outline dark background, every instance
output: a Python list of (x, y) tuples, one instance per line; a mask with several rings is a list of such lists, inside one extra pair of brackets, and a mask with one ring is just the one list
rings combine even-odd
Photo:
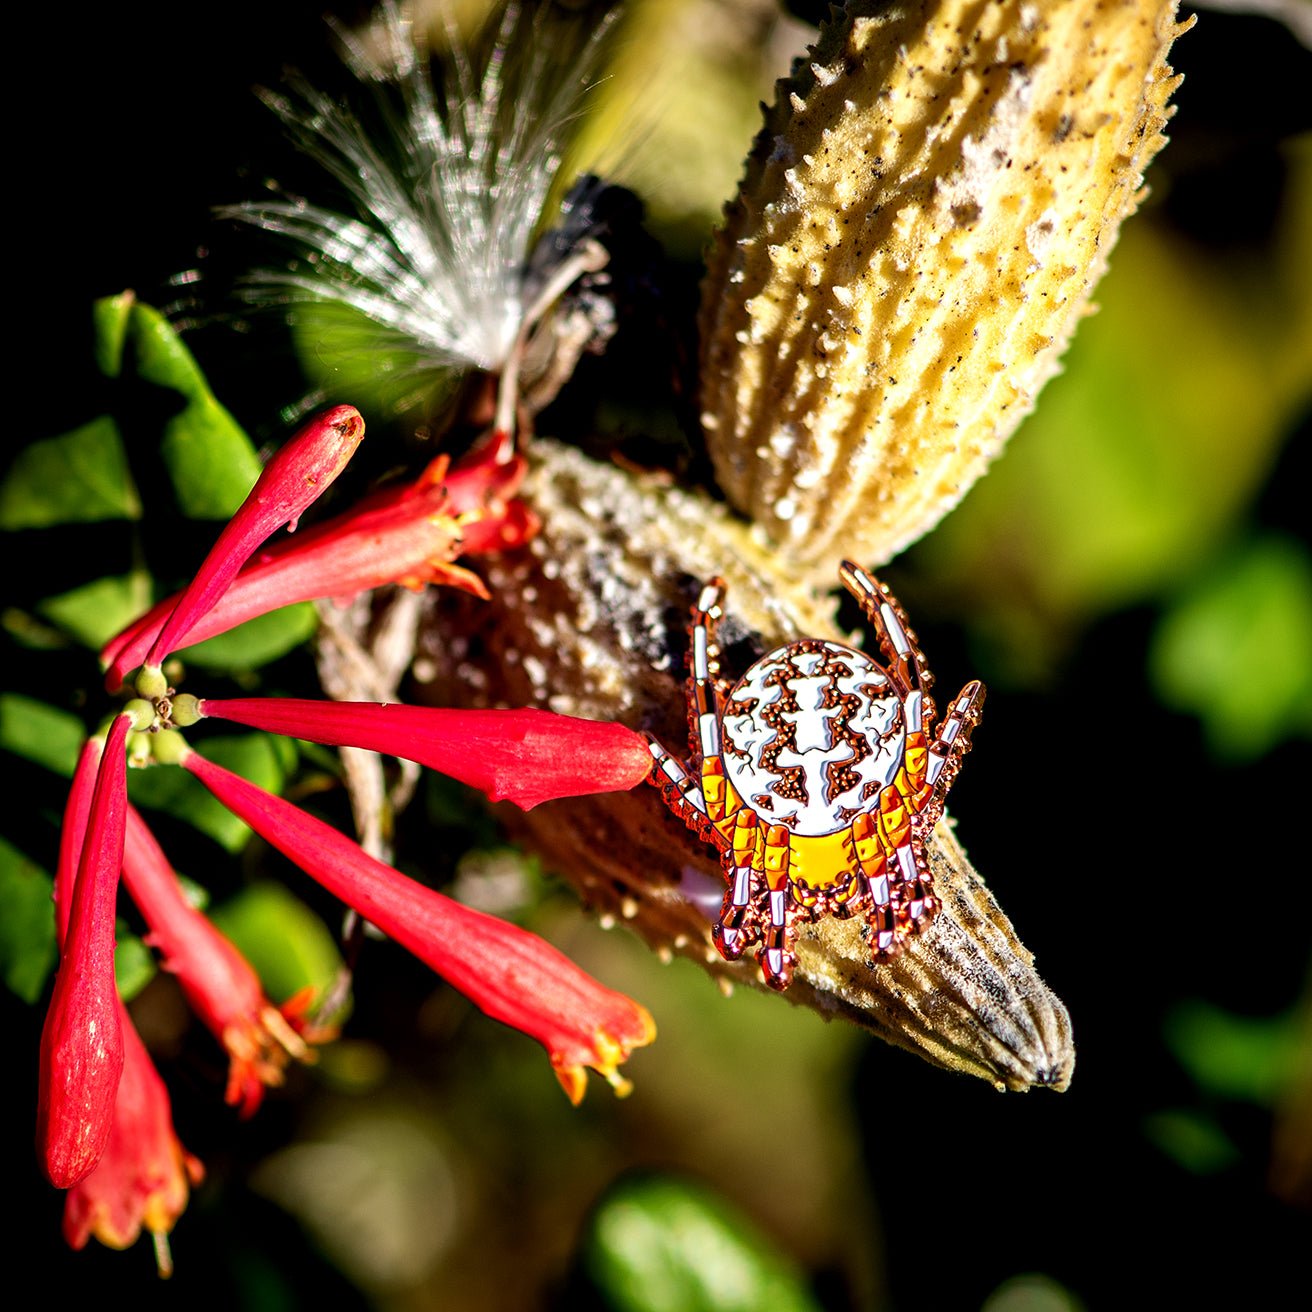
[[(795, 1247), (826, 1307), (977, 1308), (1010, 1277), (1038, 1271), (1055, 1283), (1054, 1301), (1005, 1306), (1250, 1305), (1306, 1285), (1307, 1205), (1271, 1190), (1273, 1106), (1200, 1081), (1169, 1037), (1196, 1003), (1255, 1024), (1301, 1012), (1306, 1036), (1312, 891), (1296, 825), (1306, 806), (1307, 741), (1287, 740), (1254, 761), (1219, 760), (1197, 718), (1165, 708), (1144, 667), (1164, 600), (1150, 597), (1071, 622), (1031, 682), (988, 667), (989, 644), (965, 638), (950, 597), (937, 595), (913, 555), (903, 595), (945, 684), (977, 671), (992, 687), (985, 725), (952, 803), (960, 834), (1074, 1019), (1079, 1061), (1069, 1093), (1002, 1096), (864, 1039), (846, 1046), (832, 1094), (852, 1177), (840, 1244), (793, 1243), (774, 1199), (756, 1217), (784, 1250)], [(440, 1060), (433, 1052), (433, 980), (398, 953), (375, 952), (350, 1028), (386, 1049), (393, 1079), (480, 1150), (486, 1250), (469, 1245), (442, 1281), (363, 1293), (285, 1212), (250, 1188), (249, 1171), (312, 1125), (337, 1094), (305, 1074), (242, 1127), (213, 1098), (220, 1057), (194, 1042), (177, 1071), (166, 1066), (184, 1139), (211, 1173), (174, 1235), (179, 1272), (167, 1291), (155, 1287), (147, 1251), (67, 1253), (58, 1236), (60, 1202), (36, 1171), (29, 1148), (40, 1014), (4, 997), (12, 1039), (11, 1128), (2, 1151), (14, 1215), (6, 1230), (15, 1267), (61, 1301), (117, 1292), (134, 1301), (181, 1297), (196, 1306), (494, 1307), (485, 1268), (507, 1264), (541, 1272), (545, 1306), (603, 1305), (581, 1268), (558, 1255), (586, 1222), (588, 1203), (632, 1166), (697, 1172), (690, 1146), (707, 1132), (642, 1106), (644, 1072), (632, 1102), (615, 1105), (595, 1086), (573, 1131), (559, 1108), (527, 1111), (494, 1092), (480, 1105), (481, 1071), (502, 1069), (501, 1038), (438, 1022), (460, 1051)], [(96, 385), (89, 366), (89, 301), (131, 287), (156, 305), (177, 297), (168, 280), (215, 238), (209, 206), (253, 195), (280, 147), (277, 126), (249, 89), (275, 83), (289, 58), (311, 74), (331, 64), (317, 3), (234, 4), (217, 9), (150, 4), (63, 20), (63, 31), (24, 13), (10, 51), (27, 84), (17, 101), (10, 204), (16, 291), (9, 304), (20, 347), (14, 445), (83, 423)], [(1283, 142), (1308, 130), (1312, 57), (1273, 21), (1206, 12), (1171, 60), (1186, 76), (1170, 146), (1153, 171), (1156, 200), (1142, 217), (1205, 262), (1261, 262), (1289, 194)], [(260, 442), (280, 432), (278, 409), (296, 398), (291, 348), (273, 326), (244, 337), (212, 323), (192, 340), (217, 394)], [(1228, 528), (1308, 541), (1306, 417), (1273, 457), (1259, 492)], [(750, 1210), (754, 1194), (783, 1194), (799, 1213), (815, 1206), (785, 1165), (770, 1188), (769, 1110), (707, 1099), (699, 1117), (759, 1117), (763, 1142), (735, 1179), (709, 1179)], [(641, 961), (628, 988), (655, 1010), (672, 1061), (678, 1062), (680, 1001), (663, 1010)], [(1179, 1111), (1230, 1153), (1192, 1155), (1159, 1126)], [(17, 597), (39, 596), (68, 561), (11, 563)], [(32, 780), (30, 833), (58, 810), (58, 781)], [(692, 977), (690, 1012), (719, 1003), (713, 988)], [(616, 939), (605, 945), (606, 961), (644, 950)], [(619, 398), (629, 384), (618, 369), (604, 376)], [(552, 1154), (588, 1154), (588, 1165), (553, 1163)], [(564, 898), (551, 896), (549, 917), (569, 916)], [(1231, 677), (1260, 680), (1262, 669), (1242, 666)]]

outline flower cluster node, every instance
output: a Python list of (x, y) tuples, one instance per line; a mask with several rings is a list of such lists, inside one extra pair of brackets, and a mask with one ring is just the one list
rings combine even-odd
[(174, 697), (171, 703), (170, 714), (164, 717), (174, 728), (184, 728), (196, 724), (200, 718), (199, 699), (192, 694), (181, 694)]
[(145, 666), (141, 669), (134, 682), (135, 689), (141, 698), (152, 702), (164, 696), (170, 691), (168, 680), (160, 667)]
[(152, 730), (155, 726), (160, 704), (144, 698), (135, 698), (124, 704), (122, 712), (130, 717), (132, 730), (138, 734)]

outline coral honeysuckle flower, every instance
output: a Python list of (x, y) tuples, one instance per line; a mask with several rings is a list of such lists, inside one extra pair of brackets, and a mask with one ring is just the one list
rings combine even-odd
[(640, 1004), (601, 985), (545, 941), (526, 931), (465, 906), (375, 860), (344, 834), (188, 749), (180, 762), (237, 816), (335, 896), (406, 948), (466, 995), (488, 1015), (535, 1038), (545, 1047), (566, 1094), (577, 1104), (586, 1086), (585, 1066), (595, 1068), (623, 1095), (630, 1087), (617, 1070), (633, 1048), (650, 1043), (656, 1032), (651, 1016)]
[(136, 1241), (143, 1225), (153, 1235), (159, 1274), (165, 1278), (173, 1271), (167, 1237), (188, 1202), (190, 1186), (199, 1183), (205, 1173), (200, 1162), (184, 1150), (175, 1132), (167, 1090), (126, 1011), (119, 1002), (119, 1022), (123, 1038), (124, 1061), (106, 1147), (97, 1166), (70, 1189), (65, 1202), (63, 1233), (70, 1246), (80, 1250), (92, 1235), (108, 1247), (124, 1250)]
[(76, 765), (60, 831), (60, 844), (53, 891), (56, 923), (56, 942), (62, 955), (67, 934), (77, 876), (87, 829), (97, 774), (103, 751), (103, 742), (97, 737), (91, 737), (84, 743)]
[[(309, 1060), (310, 1050), (285, 1013), (267, 999), (257, 975), (238, 949), (187, 901), (168, 860), (139, 814), (128, 806), (122, 880), (151, 930), (147, 942), (162, 954), (162, 967), (174, 975), (192, 1007), (230, 1055), (226, 1101), (248, 1117), (259, 1107), (266, 1085), (280, 1085), (288, 1059)], [(300, 1000), (295, 998), (287, 1011), (297, 1011)]]
[(494, 801), (509, 799), (526, 810), (546, 800), (633, 788), (650, 773), (651, 757), (646, 738), (619, 724), (570, 717), (539, 709), (467, 710), (416, 707), (400, 704), (324, 701), (301, 699), (254, 698), (250, 699), (204, 699), (198, 704), (201, 715), (231, 720), (258, 729), (330, 745), (363, 748), (415, 761), (480, 789)]
[[(57, 912), (57, 926), (65, 930), (54, 988), (41, 1039), (37, 1143), (45, 1171), (55, 1186), (69, 1189), (96, 1167), (109, 1138), (124, 1055), (119, 1004), (114, 972), (115, 904), (123, 850), (127, 801), (125, 741), (133, 716), (121, 713), (111, 725), (86, 814), (85, 836), (66, 914)], [(82, 768), (67, 813), (74, 827), (84, 794), (88, 770)]]
[(322, 414), (300, 429), (268, 462), (248, 496), (223, 531), (157, 635), (143, 662), (150, 670), (157, 670), (165, 658), (185, 642), (197, 620), (209, 612), (256, 549), (276, 530), (285, 525), (294, 530), (300, 515), (322, 494), (349, 461), (364, 434), (364, 420), (352, 406), (339, 406)]
[[(537, 525), (527, 506), (514, 498), (526, 468), (522, 456), (500, 464), (487, 457), (466, 460), (448, 473), (448, 457), (439, 455), (414, 482), (380, 492), (344, 514), (266, 548), (241, 570), (221, 598), (206, 615), (197, 617), (178, 645), (200, 642), (255, 617), (293, 603), (322, 598), (346, 599), (391, 582), (417, 589), (434, 582), (459, 587), (483, 597), (488, 595), (478, 576), (451, 563), (457, 556), (509, 549), (532, 537)], [(158, 604), (108, 642), (100, 654), (108, 687), (117, 688), (127, 673), (142, 663), (180, 599), (178, 593)]]
[[(123, 1061), (105, 1147), (97, 1165), (70, 1188), (66, 1199), (63, 1228), (67, 1242), (77, 1250), (93, 1235), (109, 1247), (126, 1248), (136, 1240), (143, 1224), (153, 1233), (160, 1275), (169, 1275), (171, 1264), (166, 1236), (188, 1202), (189, 1186), (203, 1178), (203, 1166), (182, 1148), (174, 1130), (168, 1093), (120, 1000), (116, 999), (116, 1016), (122, 1039)], [(67, 939), (80, 856), (89, 828), (93, 794), (102, 753), (102, 742), (91, 737), (80, 754), (65, 810), (54, 888), (56, 935), (62, 953)]]

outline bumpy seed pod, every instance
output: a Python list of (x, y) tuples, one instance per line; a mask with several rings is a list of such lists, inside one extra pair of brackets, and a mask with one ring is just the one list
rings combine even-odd
[(703, 292), (701, 382), (703, 420), (718, 479), (733, 505), (756, 522), (757, 533), (800, 564), (830, 567), (843, 555), (876, 565), (922, 534), (957, 502), (1001, 447), (1055, 369), (1124, 219), (1140, 198), (1143, 169), (1163, 143), (1167, 99), (1178, 82), (1164, 60), (1170, 42), (1188, 26), (1175, 23), (1175, 0), (864, 0), (835, 15), (810, 54), (779, 87), (712, 256)]
[[(590, 461), (570, 448), (539, 441), (532, 449), (534, 469), (524, 489), (544, 523), (532, 546), (488, 569), (491, 601), (482, 603), (445, 591), (424, 634), (415, 668), (433, 702), (546, 707), (563, 713), (618, 720), (680, 745), (687, 730), (685, 687), (689, 607), (705, 579), (719, 572), (728, 583), (729, 606), (719, 630), (726, 664), (744, 668), (764, 652), (800, 635), (842, 639), (834, 624), (832, 597), (790, 583), (777, 557), (758, 549), (741, 523), (709, 498)], [(1003, 1088), (1066, 1087), (1074, 1062), (1068, 1013), (1035, 972), (1029, 954), (943, 822), (929, 847), (936, 888), (945, 905), (931, 927), (894, 960), (873, 964), (858, 922), (829, 918), (796, 927), (797, 968), (787, 998), (829, 1016), (844, 1016), (944, 1067), (978, 1075)], [(711, 945), (710, 926), (725, 885), (716, 856), (669, 812), (653, 786), (630, 792), (558, 802), (504, 817), (599, 912), (625, 921), (660, 953), (688, 955), (719, 979), (764, 988), (755, 961), (725, 962)]]

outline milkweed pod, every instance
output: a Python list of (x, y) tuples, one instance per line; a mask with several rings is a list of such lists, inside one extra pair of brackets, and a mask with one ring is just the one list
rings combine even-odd
[(890, 4), (865, 1), (836, 14), (808, 56), (781, 82), (710, 260), (701, 308), (703, 424), (719, 481), (732, 504), (755, 522), (757, 535), (795, 562), (830, 571), (844, 555), (876, 565), (925, 532), (960, 499), (1012, 432), (1059, 361), (1123, 221), (1140, 199), (1143, 168), (1162, 145), (1168, 98), (1178, 83), (1164, 59), (1172, 40), (1189, 25), (1175, 22), (1175, 0), (914, 0)]

